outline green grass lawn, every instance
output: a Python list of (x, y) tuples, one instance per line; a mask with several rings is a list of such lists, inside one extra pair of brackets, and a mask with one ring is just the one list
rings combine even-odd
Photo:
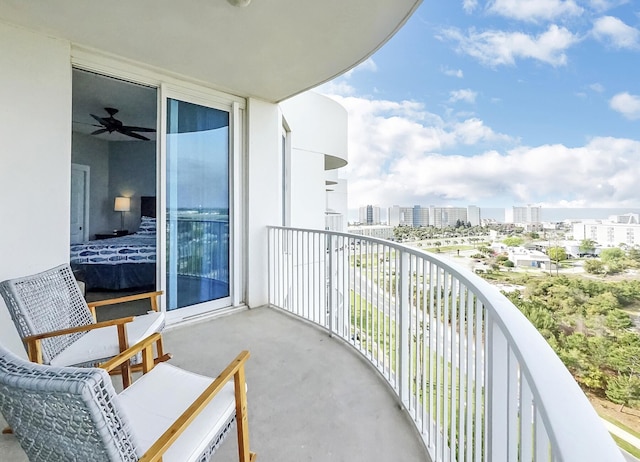
[(351, 313), (350, 317), (352, 333), (359, 332), (361, 345), (367, 351), (372, 354), (374, 358), (378, 358), (378, 351), (373, 351), (376, 345), (378, 349), (382, 348), (384, 353), (385, 357), (390, 358), (391, 365), (391, 369), (395, 371), (396, 357), (396, 323), (387, 315), (367, 301), (363, 301), (359, 294), (355, 294), (352, 289), (350, 293)]
[(621, 449), (623, 449), (630, 454), (637, 458), (640, 458), (640, 449), (637, 448), (626, 441), (620, 438), (613, 434), (611, 434), (614, 440)]

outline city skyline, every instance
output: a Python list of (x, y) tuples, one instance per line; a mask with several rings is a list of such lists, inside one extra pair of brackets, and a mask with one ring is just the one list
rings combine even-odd
[(638, 205), (635, 183), (640, 173), (640, 82), (629, 68), (640, 56), (640, 8), (629, 1), (496, 0), (488, 2), (463, 0), (455, 2), (424, 2), (399, 33), (369, 59), (345, 75), (322, 86), (318, 90), (343, 104), (349, 113), (349, 164), (342, 175), (349, 183), (349, 210), (370, 203), (466, 206), (472, 203), (485, 209), (531, 204), (549, 208), (592, 208), (633, 207)]
[[(601, 208), (597, 207), (591, 208), (567, 208), (541, 207), (540, 212), (541, 222), (561, 222), (567, 220), (605, 220), (613, 216), (622, 215), (630, 213), (640, 214), (640, 207), (621, 207)], [(507, 209), (520, 206), (513, 205), (512, 207), (478, 207), (480, 210), (481, 219), (490, 219), (499, 222), (507, 222)], [(360, 211), (361, 207), (354, 209), (349, 209), (349, 215), (348, 219), (349, 223), (353, 223), (360, 222)], [(388, 209), (394, 206), (387, 207), (376, 204), (366, 204), (379, 207), (381, 211), (380, 220), (383, 223), (388, 223), (389, 219), (388, 214)], [(410, 205), (406, 204), (393, 204), (402, 207), (414, 207), (419, 204)], [(454, 207), (477, 207), (471, 203), (465, 206), (451, 206)], [(419, 205), (424, 208), (429, 208), (429, 205)], [(441, 205), (434, 205), (437, 207), (446, 207)]]

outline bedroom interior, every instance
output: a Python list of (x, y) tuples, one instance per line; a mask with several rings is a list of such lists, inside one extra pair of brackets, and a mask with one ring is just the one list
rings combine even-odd
[[(74, 68), (72, 116), (73, 124), (72, 145), (71, 232), (70, 263), (78, 279), (84, 282), (86, 298), (91, 301), (145, 292), (156, 288), (156, 237), (155, 228), (156, 206), (156, 140), (157, 89)], [(134, 303), (122, 307), (119, 313), (108, 313), (109, 318), (145, 311), (148, 307)]]
[[(88, 301), (155, 290), (163, 286), (167, 297), (167, 311), (215, 300), (222, 300), (229, 295), (229, 111), (169, 98), (167, 102), (165, 185), (158, 184), (158, 148), (156, 134), (158, 124), (158, 89), (79, 69), (73, 69), (73, 116), (70, 263), (79, 280), (84, 282)], [(166, 212), (159, 217), (156, 200), (161, 187), (166, 190)], [(165, 219), (167, 232), (159, 237), (156, 232), (156, 218)], [(156, 254), (159, 247), (167, 252), (159, 254), (167, 268), (158, 268)], [(121, 315), (136, 314), (125, 311)]]

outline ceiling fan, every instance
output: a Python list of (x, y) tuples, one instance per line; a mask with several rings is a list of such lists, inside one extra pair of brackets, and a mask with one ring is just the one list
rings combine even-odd
[(117, 132), (141, 140), (149, 140), (149, 138), (135, 132), (155, 132), (155, 129), (149, 128), (130, 126), (125, 125), (113, 116), (120, 111), (118, 109), (106, 107), (105, 110), (109, 115), (108, 117), (101, 117), (93, 114), (89, 114), (101, 125), (93, 125), (101, 128), (91, 133), (93, 135), (108, 132), (108, 133)]

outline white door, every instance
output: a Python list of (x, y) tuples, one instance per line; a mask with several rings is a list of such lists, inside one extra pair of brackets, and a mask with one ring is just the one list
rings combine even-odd
[(72, 164), (71, 177), (71, 195), (70, 226), (70, 244), (87, 241), (89, 237), (88, 222), (89, 186), (89, 179), (90, 167), (84, 165)]

